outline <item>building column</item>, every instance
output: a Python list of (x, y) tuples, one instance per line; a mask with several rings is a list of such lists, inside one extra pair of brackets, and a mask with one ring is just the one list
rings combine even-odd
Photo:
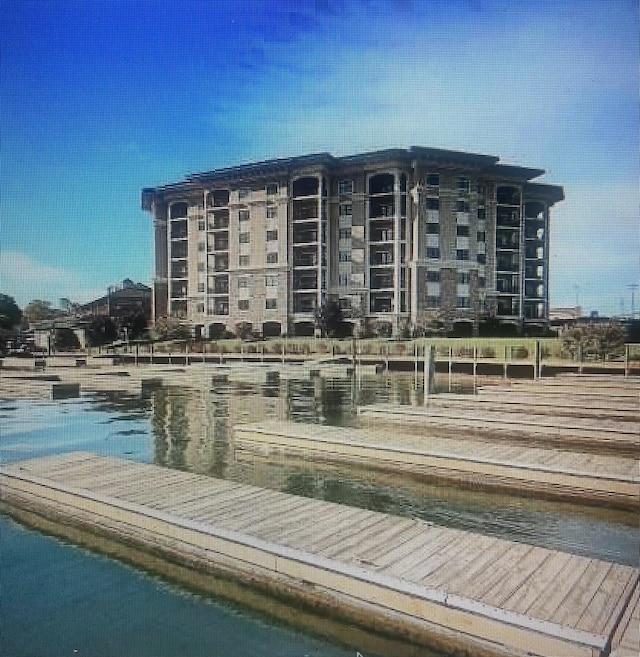
[(397, 337), (399, 333), (399, 321), (401, 309), (401, 207), (402, 195), (400, 182), (401, 174), (401, 170), (394, 170), (394, 218), (393, 222), (394, 242), (394, 251), (393, 255), (394, 267), (394, 295), (393, 318), (393, 336)]
[(323, 219), (322, 221), (324, 207), (323, 196), (323, 192), (324, 180), (322, 175), (319, 175), (318, 194), (318, 228), (317, 265), (317, 293), (316, 304), (319, 309), (322, 305), (322, 257), (324, 240), (323, 231)]
[(407, 202), (407, 208), (411, 207), (412, 220), (411, 225), (411, 233), (412, 237), (410, 247), (411, 277), (410, 314), (410, 319), (412, 327), (417, 326), (418, 316), (418, 266), (420, 238), (422, 207), (423, 197), (421, 184), (417, 182), (411, 191), (411, 203)]

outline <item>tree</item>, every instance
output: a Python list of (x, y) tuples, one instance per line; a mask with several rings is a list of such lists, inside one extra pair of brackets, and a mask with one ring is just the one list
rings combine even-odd
[(320, 307), (315, 310), (315, 319), (316, 327), (320, 329), (322, 336), (331, 338), (346, 337), (351, 334), (351, 327), (348, 323), (344, 321), (342, 310), (338, 301), (325, 301)]
[(91, 346), (102, 346), (112, 342), (116, 339), (118, 335), (116, 326), (112, 319), (107, 316), (97, 316), (92, 319), (86, 330), (87, 340)]
[(609, 357), (621, 355), (628, 334), (618, 321), (610, 321), (608, 322), (593, 322), (577, 324), (563, 332), (562, 337), (563, 350), (571, 355), (575, 360), (580, 358), (605, 360)]
[(187, 339), (191, 337), (191, 331), (189, 327), (180, 320), (174, 317), (163, 317), (156, 320), (150, 331), (150, 335), (153, 340), (174, 340)]
[(59, 311), (51, 307), (51, 303), (47, 301), (36, 299), (28, 303), (23, 312), (24, 319), (29, 323), (36, 322), (53, 318), (59, 314)]
[(145, 332), (147, 327), (147, 320), (143, 312), (139, 311), (137, 312), (133, 312), (123, 317), (120, 321), (120, 328), (127, 330), (127, 336), (129, 340), (136, 340), (141, 338)]
[(56, 328), (54, 334), (53, 346), (56, 351), (73, 350), (80, 348), (80, 343), (76, 334), (71, 328)]
[(20, 324), (23, 313), (16, 303), (13, 297), (0, 293), (0, 329), (10, 330)]

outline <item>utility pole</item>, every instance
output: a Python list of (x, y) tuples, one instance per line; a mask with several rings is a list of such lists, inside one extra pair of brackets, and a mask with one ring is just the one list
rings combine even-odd
[(635, 284), (631, 284), (627, 285), (627, 288), (631, 290), (631, 317), (633, 318), (635, 315), (635, 293), (639, 286), (637, 283), (633, 283)]

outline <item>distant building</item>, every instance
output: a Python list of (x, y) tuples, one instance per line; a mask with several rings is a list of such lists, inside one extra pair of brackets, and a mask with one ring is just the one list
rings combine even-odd
[(184, 181), (142, 190), (142, 207), (154, 215), (156, 272), (153, 293), (154, 317), (169, 315), (187, 319), (198, 333), (208, 334), (245, 327), (260, 335), (312, 334), (316, 310), (327, 300), (338, 300), (354, 328), (365, 322), (385, 328), (393, 335), (438, 321), (474, 326), (482, 317), (493, 317), (522, 326), (528, 323), (547, 325), (549, 314), (548, 299), (550, 207), (565, 197), (561, 186), (531, 182), (545, 171), (501, 164), (498, 157), (418, 147), (336, 157), (326, 153), (255, 163), (190, 175)]
[(549, 314), (549, 321), (567, 321), (579, 319), (584, 316), (582, 306), (575, 306), (571, 307), (555, 307), (550, 309)]
[(107, 316), (116, 321), (139, 313), (144, 315), (148, 322), (151, 318), (151, 305), (152, 289), (148, 286), (125, 279), (120, 286), (110, 286), (106, 295), (81, 306), (77, 307), (76, 314), (84, 318), (92, 316)]

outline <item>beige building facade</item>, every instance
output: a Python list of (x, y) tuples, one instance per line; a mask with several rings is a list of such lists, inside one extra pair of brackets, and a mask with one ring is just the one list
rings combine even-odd
[(565, 197), (561, 186), (533, 182), (544, 170), (499, 164), (498, 157), (412, 146), (339, 158), (326, 153), (256, 163), (191, 175), (181, 182), (142, 190), (142, 205), (154, 218), (156, 273), (154, 285), (154, 317), (172, 315), (190, 322), (197, 334), (214, 337), (222, 331), (268, 336), (313, 334), (316, 310), (328, 301), (340, 302), (346, 319), (359, 331), (366, 324), (396, 335), (438, 323), (476, 326), (481, 319), (491, 317), (523, 327), (528, 324), (545, 325), (549, 315), (549, 231), (551, 206)]

